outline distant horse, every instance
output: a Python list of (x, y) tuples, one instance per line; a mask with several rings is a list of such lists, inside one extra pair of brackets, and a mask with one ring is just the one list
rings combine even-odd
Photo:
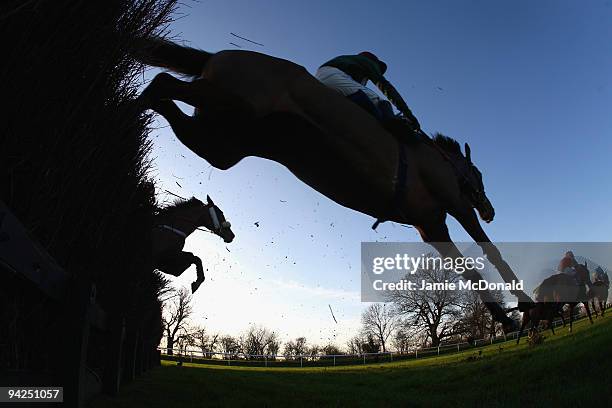
[[(168, 120), (177, 138), (191, 150), (218, 169), (229, 169), (245, 157), (254, 156), (269, 159), (284, 165), (299, 179), (337, 203), (383, 221), (387, 220), (415, 226), (424, 241), (430, 243), (444, 257), (458, 258), (463, 256), (451, 240), (446, 223), (447, 213), (455, 218), (478, 244), (506, 282), (519, 280), (483, 230), (474, 209), (486, 223), (493, 220), (495, 211), (486, 195), (481, 173), (472, 162), (469, 145), (465, 144), (465, 156), (456, 141), (440, 135), (432, 139), (422, 133), (414, 137), (401, 126), (398, 133), (413, 143), (398, 143), (398, 139), (359, 106), (321, 83), (302, 67), (289, 61), (254, 52), (238, 50), (222, 51), (214, 54), (155, 38), (141, 39), (135, 54), (144, 63), (169, 69), (198, 79), (182, 81), (166, 73), (158, 74), (140, 96), (141, 106), (155, 110)], [(505, 330), (515, 325), (487, 290), (478, 292), (496, 320), (504, 324)], [(179, 100), (195, 107), (194, 116), (185, 115), (172, 100)], [(523, 291), (515, 291), (521, 310), (528, 308), (531, 300)], [(474, 269), (462, 274), (467, 280), (478, 281), (482, 277)]]
[(595, 301), (597, 298), (602, 318), (604, 316), (607, 303), (608, 296), (609, 290), (609, 281), (596, 280), (592, 285), (588, 293), (588, 297), (591, 301), (592, 306), (595, 316), (599, 316), (596, 307), (596, 303)]
[(174, 276), (179, 276), (193, 264), (196, 266), (197, 278), (191, 285), (192, 293), (196, 291), (205, 278), (201, 259), (192, 253), (183, 251), (186, 238), (199, 227), (203, 227), (222, 238), (227, 243), (231, 243), (235, 236), (231, 229), (230, 223), (226, 220), (222, 212), (207, 195), (207, 204), (203, 203), (194, 197), (188, 200), (177, 201), (171, 205), (160, 209), (156, 215), (152, 232), (153, 252), (153, 264), (155, 269)]
[(522, 321), (517, 340), (517, 344), (519, 344), (522, 332), (530, 321), (532, 329), (536, 329), (541, 321), (547, 321), (554, 335), (553, 321), (559, 314), (563, 320), (563, 308), (567, 303), (569, 306), (570, 333), (573, 328), (573, 309), (579, 303), (583, 303), (591, 323), (593, 323), (588, 304), (588, 300), (586, 286), (590, 281), (589, 272), (585, 260), (585, 265), (579, 264), (575, 267), (576, 275), (572, 276), (564, 273), (558, 273), (547, 278), (534, 290), (536, 302), (535, 307), (523, 313)]

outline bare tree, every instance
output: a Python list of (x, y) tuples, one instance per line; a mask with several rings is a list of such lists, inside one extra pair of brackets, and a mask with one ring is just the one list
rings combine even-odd
[(280, 343), (275, 332), (263, 327), (252, 325), (240, 338), (240, 345), (243, 353), (249, 355), (253, 355), (276, 354), (280, 346)]
[[(397, 308), (398, 313), (405, 316), (412, 333), (417, 336), (421, 333), (425, 333), (430, 340), (433, 347), (438, 346), (443, 340), (456, 334), (456, 325), (461, 316), (464, 292), (457, 290), (433, 289), (435, 290), (408, 290), (395, 293), (391, 298)], [(420, 269), (413, 275), (407, 275), (406, 279), (415, 282), (420, 289), (421, 281), (435, 283), (454, 283), (458, 286), (459, 275), (452, 270), (442, 268)]]
[(376, 339), (378, 343), (382, 346), (382, 351), (386, 353), (386, 347), (387, 341), (395, 329), (397, 321), (397, 315), (391, 306), (384, 303), (372, 303), (362, 314), (361, 320), (362, 322), (362, 331), (366, 336), (371, 336)]
[(405, 353), (409, 351), (410, 347), (412, 344), (412, 337), (408, 329), (404, 327), (400, 327), (400, 328), (396, 330), (392, 337), (391, 343), (395, 350), (401, 353)]
[(325, 355), (339, 355), (344, 354), (336, 345), (332, 344), (329, 344), (319, 349)]
[(205, 327), (198, 326), (193, 327), (195, 328), (191, 328), (190, 333), (192, 340), (192, 345), (199, 348), (204, 356), (208, 353), (213, 353), (219, 345), (220, 341), (220, 334), (214, 333), (209, 334)]
[[(480, 298), (477, 292), (471, 291), (467, 291), (464, 295), (462, 305), (462, 315), (456, 330), (461, 333), (468, 342), (473, 342), (474, 340), (496, 335), (500, 329), (499, 325), (495, 321), (486, 306)], [(499, 291), (490, 291), (496, 302), (504, 307), (505, 303), (503, 293)]]
[(375, 353), (379, 352), (381, 345), (375, 337), (370, 334), (361, 334), (350, 339), (347, 343), (347, 347), (350, 354)]
[(363, 339), (359, 336), (353, 336), (347, 343), (347, 347), (349, 355), (350, 354), (359, 354), (363, 353)]
[(294, 340), (291, 340), (285, 343), (283, 354), (286, 356), (290, 356), (293, 357), (306, 354), (308, 349), (307, 342), (305, 337), (299, 337)]
[[(164, 304), (164, 309), (162, 319), (167, 345), (166, 345), (168, 354), (172, 355), (175, 342), (180, 334), (186, 333), (187, 325), (188, 320), (192, 313), (192, 298), (191, 293), (184, 287), (178, 290), (174, 290), (175, 294)], [(182, 340), (184, 336), (180, 338)]]
[[(220, 338), (220, 346), (223, 353), (230, 354), (234, 354), (240, 352), (240, 344), (238, 339), (230, 335), (225, 335)], [(230, 356), (225, 356), (228, 358)]]

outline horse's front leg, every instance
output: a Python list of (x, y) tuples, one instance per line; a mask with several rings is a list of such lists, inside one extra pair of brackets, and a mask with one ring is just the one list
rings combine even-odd
[[(438, 221), (425, 225), (416, 226), (423, 240), (433, 246), (443, 258), (449, 257), (453, 259), (463, 258), (464, 257), (452, 241), (443, 216)], [(486, 290), (478, 290), (478, 294), (495, 320), (503, 324), (504, 333), (515, 330), (516, 326), (515, 322), (510, 318), (506, 314), (502, 308), (496, 301), (490, 292)], [(477, 282), (482, 279), (481, 275), (473, 269), (469, 269), (461, 274), (464, 279), (473, 282)]]
[[(519, 282), (518, 278), (506, 261), (502, 257), (501, 253), (489, 238), (482, 228), (474, 210), (465, 203), (459, 203), (453, 210), (449, 212), (462, 226), (475, 242), (480, 246), (488, 261), (495, 266), (501, 276), (506, 283)], [(523, 291), (518, 290), (510, 292), (518, 298), (519, 310), (523, 312), (534, 306), (532, 299)]]
[(520, 328), (518, 333), (517, 340), (516, 344), (518, 345), (520, 341), (521, 336), (527, 324), (529, 323), (530, 319), (530, 312), (528, 311), (524, 312), (523, 313), (522, 320)]
[(586, 310), (586, 312), (591, 324), (593, 324), (593, 320), (591, 315), (590, 310), (588, 303), (588, 301), (584, 301), (583, 304)]
[(178, 277), (184, 273), (191, 265), (196, 264), (197, 278), (191, 285), (192, 293), (196, 291), (205, 278), (204, 276), (202, 263), (200, 259), (192, 253), (188, 252), (180, 252), (175, 255), (162, 260), (159, 262), (158, 269), (165, 273)]
[(192, 292), (193, 294), (198, 289), (200, 285), (204, 282), (205, 278), (202, 262), (200, 258), (192, 254), (191, 255), (193, 256), (193, 260), (192, 260), (196, 267), (197, 276), (196, 281), (195, 281), (191, 284)]

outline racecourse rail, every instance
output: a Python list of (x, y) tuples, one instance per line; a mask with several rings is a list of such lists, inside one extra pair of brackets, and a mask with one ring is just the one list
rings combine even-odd
[[(463, 342), (448, 344), (442, 344), (436, 347), (420, 348), (414, 348), (409, 351), (394, 351), (371, 353), (324, 355), (316, 354), (317, 355), (306, 354), (294, 355), (270, 354), (266, 355), (239, 353), (206, 352), (196, 349), (173, 349), (178, 353), (171, 355), (167, 354), (168, 349), (161, 347), (157, 348), (161, 351), (161, 359), (175, 361), (180, 364), (186, 362), (199, 364), (237, 366), (268, 367), (305, 367), (350, 365), (374, 363), (382, 363), (403, 360), (425, 358), (458, 353), (466, 350), (508, 341), (518, 338), (518, 330), (508, 334), (475, 340), (471, 343)], [(561, 326), (563, 322), (560, 319), (553, 321), (553, 327)], [(526, 337), (529, 330), (525, 330), (522, 337)], [(587, 316), (581, 316), (577, 321), (585, 319)], [(611, 305), (607, 305), (606, 310), (610, 309)]]

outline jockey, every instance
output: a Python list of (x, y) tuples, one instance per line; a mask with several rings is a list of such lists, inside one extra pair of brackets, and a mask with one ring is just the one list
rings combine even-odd
[(598, 266), (592, 274), (592, 280), (593, 282), (600, 281), (607, 285), (609, 285), (609, 278), (607, 274), (601, 267), (602, 266)]
[[(344, 95), (363, 108), (382, 122), (395, 118), (391, 104), (392, 102), (416, 132), (420, 130), (420, 124), (398, 92), (383, 76), (387, 69), (387, 65), (370, 52), (362, 52), (357, 55), (344, 55), (336, 57), (325, 63), (318, 69), (315, 75), (322, 83)], [(365, 86), (369, 80), (373, 82), (389, 101), (382, 99), (374, 92)]]
[(577, 264), (577, 262), (572, 251), (567, 251), (565, 255), (561, 260), (558, 267), (558, 272), (566, 274), (573, 276), (575, 276), (575, 269), (574, 269)]

